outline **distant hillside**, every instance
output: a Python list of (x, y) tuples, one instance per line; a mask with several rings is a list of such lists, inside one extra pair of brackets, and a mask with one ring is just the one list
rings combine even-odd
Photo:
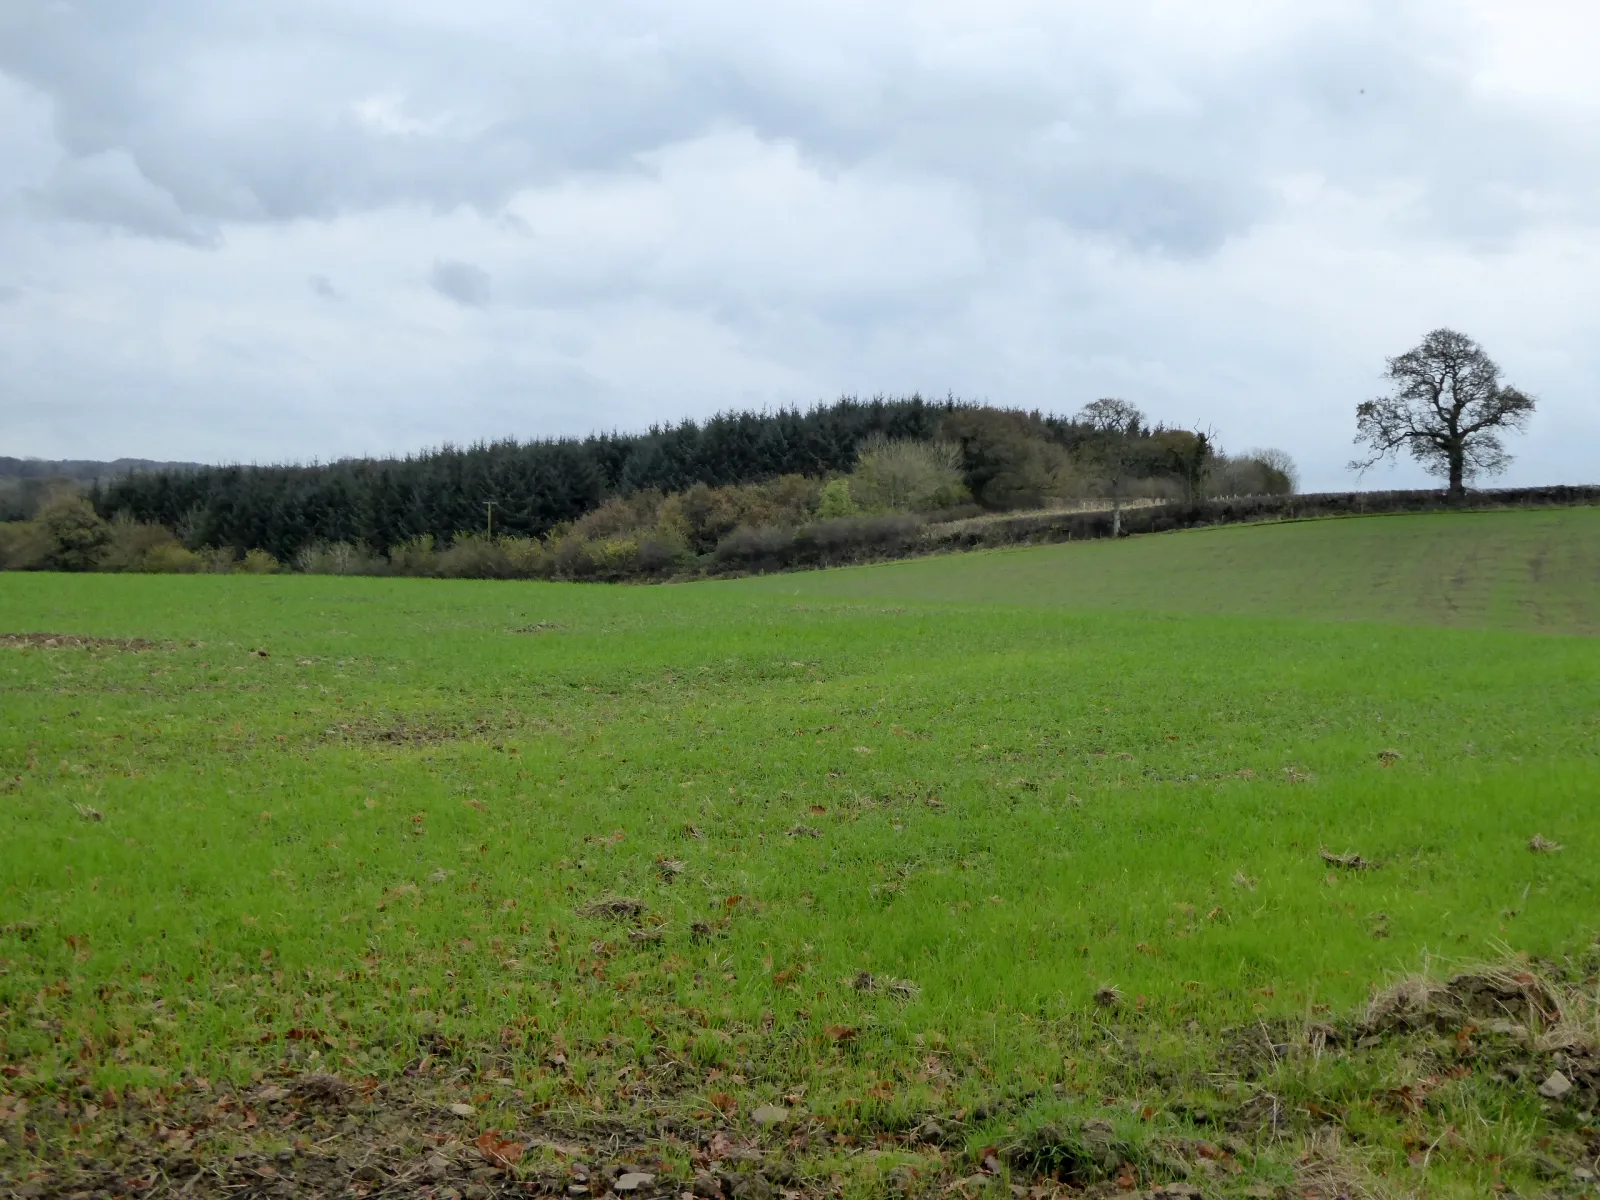
[(203, 464), (159, 461), (131, 458), (121, 458), (111, 461), (75, 460), (49, 460), (0, 456), (0, 479), (65, 479), (87, 484), (126, 476), (137, 472), (154, 471), (185, 471), (202, 469)]

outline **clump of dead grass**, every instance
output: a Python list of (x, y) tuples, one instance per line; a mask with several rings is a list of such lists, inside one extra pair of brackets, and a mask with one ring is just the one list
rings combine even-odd
[(1442, 981), (1417, 974), (1397, 981), (1374, 996), (1365, 1015), (1364, 1029), (1372, 1034), (1405, 1028), (1459, 1029), (1469, 1025), (1485, 1027), (1492, 1032), (1525, 1034), (1531, 1049), (1538, 1053), (1564, 1052), (1600, 1060), (1600, 1008), (1581, 988), (1558, 981), (1522, 962), (1474, 968)]
[(578, 916), (614, 920), (636, 920), (647, 911), (647, 906), (640, 900), (624, 896), (606, 896), (579, 907), (576, 911)]
[(1349, 852), (1342, 854), (1337, 854), (1330, 851), (1325, 847), (1321, 847), (1318, 853), (1324, 863), (1348, 870), (1361, 871), (1378, 869), (1382, 864), (1366, 859), (1358, 853)]
[(1123, 995), (1121, 991), (1113, 985), (1108, 984), (1098, 988), (1093, 995), (1094, 1004), (1103, 1008), (1116, 1008), (1122, 1003)]
[(911, 1000), (921, 993), (920, 986), (908, 979), (899, 979), (891, 976), (875, 975), (868, 971), (862, 970), (849, 980), (850, 987), (859, 992), (887, 994), (901, 1000)]
[(1370, 1185), (1378, 1175), (1347, 1142), (1338, 1126), (1328, 1125), (1313, 1130), (1295, 1165), (1296, 1185), (1292, 1194), (1311, 1200), (1379, 1200), (1379, 1195)]

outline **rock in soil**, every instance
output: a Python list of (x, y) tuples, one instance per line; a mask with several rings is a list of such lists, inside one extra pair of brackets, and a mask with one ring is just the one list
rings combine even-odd
[(1558, 1101), (1564, 1098), (1573, 1088), (1573, 1084), (1560, 1070), (1552, 1072), (1538, 1088), (1539, 1094), (1547, 1099)]

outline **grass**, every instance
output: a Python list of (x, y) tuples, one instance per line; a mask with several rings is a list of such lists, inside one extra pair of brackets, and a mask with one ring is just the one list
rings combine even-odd
[(1575, 508), (1535, 511), (1385, 516), (1241, 526), (1051, 548), (1008, 550), (770, 579), (759, 585), (804, 596), (909, 598), (970, 603), (1298, 617), (1592, 634), (1600, 632), (1600, 509)]
[[(0, 1060), (0, 1178), (118, 1159), (183, 1097), (328, 1070), (413, 1105), (395, 1154), (462, 1145), (484, 1130), (626, 1128), (668, 1174), (739, 1157), (706, 1149), (713, 1132), (786, 1162), (797, 1191), (914, 1191), (1003, 1162), (989, 1175), (1195, 1179), (1216, 1194), (1328, 1179), (1449, 1196), (1524, 1186), (1582, 1153), (1583, 1105), (1549, 1106), (1496, 1057), (1420, 1031), (1324, 1051), (1322, 1026), (1352, 1030), (1373, 991), (1399, 975), (1521, 953), (1580, 983), (1593, 968), (1600, 643), (1578, 636), (1600, 623), (1593, 511), (1310, 522), (898, 563), (872, 568), (665, 588), (292, 577), (0, 576), (0, 632), (56, 632), (153, 643), (0, 647)], [(337, 1121), (309, 1110), (270, 1130), (214, 1104), (187, 1125), (186, 1164), (249, 1147), (311, 1153)], [(645, 906), (631, 919), (593, 915), (592, 904), (621, 895)], [(1381, 862), (1372, 872), (1330, 867), (1322, 848)], [(96, 1099), (141, 1096), (140, 1123)], [(787, 1110), (777, 1131), (750, 1123), (761, 1105)], [(1093, 1134), (1115, 1145), (1101, 1166), (1081, 1143)], [(1553, 855), (1526, 849), (1535, 832), (1566, 846)], [(559, 1159), (529, 1152), (518, 1173)], [(1414, 1084), (1427, 1102), (1394, 1104)]]

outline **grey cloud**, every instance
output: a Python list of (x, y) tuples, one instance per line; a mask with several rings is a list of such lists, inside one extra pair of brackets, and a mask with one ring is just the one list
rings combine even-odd
[(150, 182), (126, 150), (109, 150), (62, 163), (45, 186), (34, 193), (36, 200), (56, 215), (201, 247), (215, 247), (220, 236), (214, 222), (186, 214), (170, 193)]
[(490, 276), (486, 271), (472, 263), (448, 260), (435, 262), (430, 275), (430, 284), (436, 292), (466, 307), (481, 307), (487, 305), (490, 299)]
[(308, 285), (314, 294), (324, 299), (335, 300), (342, 298), (339, 292), (327, 275), (317, 274), (309, 277)]
[(1438, 49), (1452, 34), (1402, 5), (1364, 4), (1216, 66), (1175, 67), (1156, 101), (1126, 61), (1106, 60), (1062, 18), (1034, 39), (1050, 67), (1015, 72), (1002, 55), (950, 65), (926, 61), (885, 35), (840, 69), (835, 52), (796, 37), (795, 12), (774, 8), (768, 22), (719, 21), (716, 8), (672, 12), (625, 2), (602, 17), (577, 0), (558, 0), (518, 23), (486, 4), (478, 21), (429, 19), (428, 9), (289, 0), (268, 17), (196, 0), (141, 7), (116, 0), (86, 0), (70, 7), (38, 5), (0, 19), (0, 66), (53, 97), (61, 141), (81, 158), (122, 150), (138, 161), (149, 195), (62, 207), (159, 236), (203, 237), (209, 221), (278, 222), (408, 203), (497, 211), (516, 190), (590, 172), (638, 172), (649, 151), (732, 125), (791, 142), (818, 164), (879, 167), (963, 184), (1004, 210), (1177, 255), (1204, 254), (1273, 212), (1269, 176), (1313, 164), (1357, 188), (1391, 177), (1424, 187), (1441, 227), (1470, 234), (1527, 220), (1498, 193), (1499, 167), (1489, 155), (1462, 162), (1451, 148), (1473, 134), (1516, 158), (1532, 191), (1594, 187), (1593, 172), (1560, 136), (1484, 106)]

